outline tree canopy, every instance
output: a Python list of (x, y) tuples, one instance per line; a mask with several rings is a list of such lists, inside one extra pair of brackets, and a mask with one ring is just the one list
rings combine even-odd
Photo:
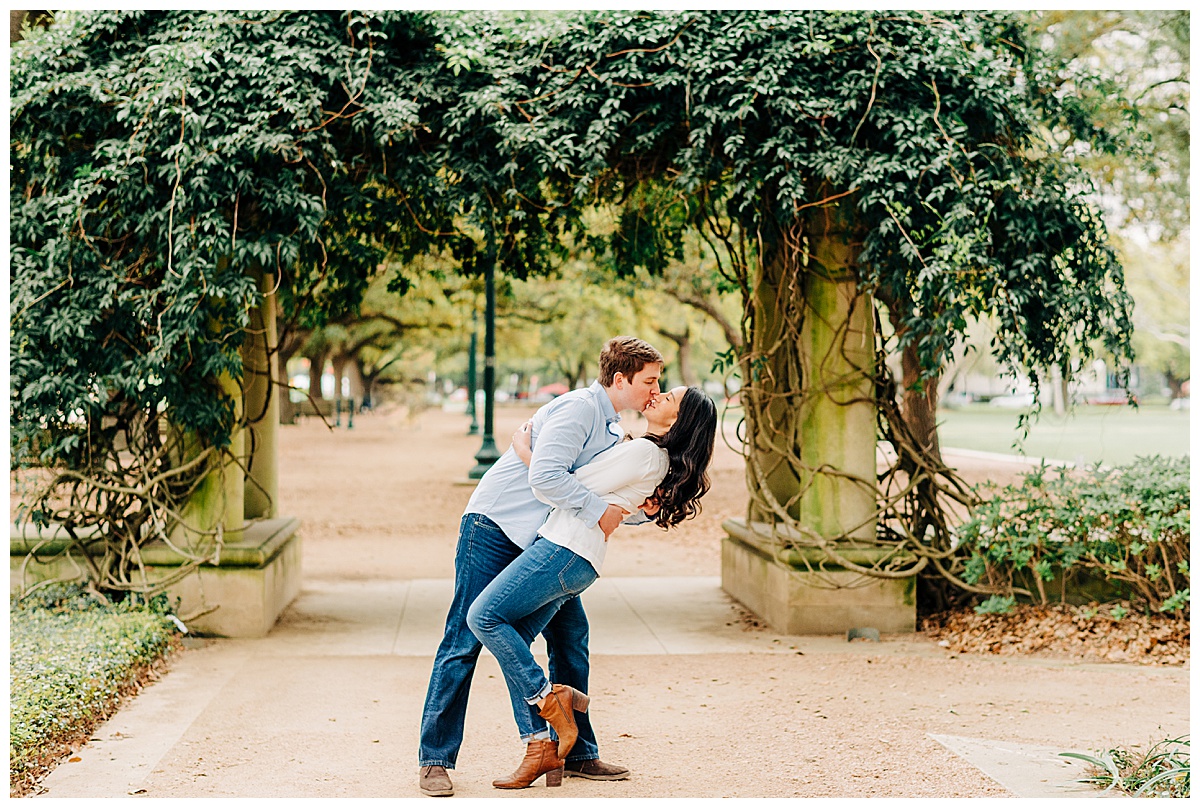
[[(254, 274), (273, 276), (285, 307), (310, 326), (354, 311), (385, 256), (399, 266), (432, 249), (445, 249), (468, 275), (493, 262), (517, 279), (548, 270), (580, 244), (609, 252), (617, 268), (660, 272), (679, 252), (682, 232), (695, 229), (723, 262), (722, 277), (744, 293), (744, 329), (765, 329), (767, 315), (754, 291), (775, 283), (798, 295), (797, 278), (817, 271), (851, 278), (863, 294), (886, 304), (899, 348), (911, 348), (925, 374), (935, 374), (974, 317), (989, 316), (997, 323), (996, 359), (1013, 369), (1073, 368), (1103, 350), (1123, 368), (1130, 358), (1130, 301), (1087, 176), (1054, 139), (1064, 133), (1100, 152), (1121, 149), (1120, 127), (1108, 127), (1069, 91), (1057, 62), (1045, 59), (1018, 14), (988, 11), (605, 11), (526, 15), (480, 12), (70, 12), (14, 49), (12, 76), (12, 437), (16, 462), (83, 464), (105, 417), (124, 410), (168, 414), (173, 424), (218, 447), (227, 441), (237, 413), (220, 380), (241, 378), (239, 349), (250, 309), (262, 299)], [(798, 350), (785, 339), (769, 351), (747, 340), (739, 354), (744, 381)], [(836, 217), (845, 248), (837, 266), (816, 267), (817, 243)], [(609, 234), (588, 233), (584, 210), (598, 203), (620, 207), (619, 225)], [(401, 273), (391, 285), (401, 294), (414, 280)]]
[[(1004, 323), (997, 354), (1021, 367), (1062, 364), (1066, 353), (1099, 340), (1118, 356), (1127, 355), (1127, 301), (1083, 176), (1063, 162), (1039, 159), (1039, 136), (1046, 121), (1080, 124), (1044, 77), (1015, 17), (1004, 13), (789, 12), (593, 12), (518, 20), (495, 14), (256, 12), (106, 12), (70, 14), (19, 48), (13, 61), (13, 298), (15, 410), (39, 423), (105, 407), (115, 392), (150, 406), (165, 399), (182, 423), (216, 435), (229, 427), (229, 409), (215, 406), (211, 379), (223, 372), (238, 374), (237, 343), (255, 292), (245, 275), (252, 263), (280, 275), (284, 297), (299, 300), (312, 319), (354, 308), (385, 253), (416, 254), (440, 237), (450, 239), (470, 272), (477, 240), (461, 236), (479, 221), (498, 228), (502, 266), (519, 275), (545, 265), (559, 224), (579, 226), (574, 205), (598, 194), (629, 199), (643, 180), (665, 180), (691, 223), (726, 215), (754, 234), (832, 196), (852, 195), (862, 241), (861, 280), (904, 306), (910, 336), (925, 345), (930, 362), (952, 345), (967, 315), (988, 309)], [(632, 212), (622, 229), (663, 224)], [(628, 260), (654, 264), (643, 252), (625, 250)]]

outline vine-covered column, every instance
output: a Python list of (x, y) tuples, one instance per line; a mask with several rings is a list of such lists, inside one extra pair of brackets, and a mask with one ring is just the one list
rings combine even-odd
[(860, 292), (855, 269), (859, 247), (852, 238), (850, 202), (841, 201), (816, 209), (805, 219), (805, 240), (808, 250), (803, 292), (808, 310), (801, 329), (798, 349), (805, 385), (799, 414), (799, 451), (807, 491), (800, 501), (799, 520), (824, 538), (847, 538), (872, 541), (875, 535), (876, 491), (876, 409), (873, 397), (875, 348), (874, 308), (869, 295)]
[(244, 515), (246, 519), (277, 516), (278, 480), (277, 434), (280, 420), (279, 403), (284, 390), (279, 384), (280, 378), (276, 308), (275, 277), (257, 265), (250, 272), (262, 294), (261, 304), (249, 312), (250, 321), (242, 351), (244, 371), (244, 411), (247, 422), (246, 475), (244, 486)]
[(809, 209), (795, 225), (777, 230), (761, 250), (763, 258), (752, 299), (751, 351), (746, 355), (745, 377), (751, 380), (743, 391), (749, 438), (747, 472), (751, 496), (749, 521), (769, 524), (791, 524), (815, 541), (848, 538), (870, 540), (874, 538), (876, 419), (873, 397), (874, 327), (870, 297), (859, 292), (855, 264), (859, 247), (854, 238), (848, 202), (839, 200)]
[[(210, 451), (205, 463), (207, 471), (188, 497), (181, 511), (179, 522), (174, 529), (174, 543), (198, 554), (207, 554), (206, 548), (214, 535), (242, 529), (245, 519), (245, 476), (241, 465), (233, 460), (245, 455), (245, 429), (238, 425), (231, 433), (227, 451)], [(241, 424), (243, 404), (241, 385), (230, 374), (222, 373), (218, 379), (221, 390), (234, 401), (236, 423)], [(178, 465), (184, 465), (199, 453), (200, 441), (192, 436), (183, 440), (184, 456)]]

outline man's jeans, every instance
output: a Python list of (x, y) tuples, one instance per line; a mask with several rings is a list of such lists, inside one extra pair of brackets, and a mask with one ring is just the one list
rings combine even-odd
[(528, 703), (546, 691), (549, 682), (530, 651), (530, 644), (567, 600), (575, 598), (597, 579), (597, 574), (590, 562), (570, 550), (539, 536), (526, 550), (485, 588), (468, 610), (467, 623), (473, 632), (497, 658), (509, 687), (511, 697)]
[[(438, 765), (454, 769), (463, 736), (468, 692), (482, 645), (466, 624), (467, 612), (479, 593), (522, 552), (493, 521), (479, 514), (465, 514), (461, 522), (455, 561), (455, 591), (447, 618), (443, 639), (436, 653), (422, 718), (419, 757), (419, 766)], [(588, 693), (588, 622), (579, 598), (568, 599), (541, 632), (546, 639), (551, 680)], [(567, 759), (574, 761), (598, 758), (598, 746), (587, 714), (576, 714), (580, 738)], [(545, 721), (521, 698), (512, 698), (518, 731), (523, 736), (546, 730)]]

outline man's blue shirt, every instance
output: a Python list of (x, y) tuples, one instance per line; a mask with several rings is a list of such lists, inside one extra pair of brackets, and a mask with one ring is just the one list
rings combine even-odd
[(482, 477), (468, 503), (464, 513), (483, 514), (496, 523), (513, 542), (523, 549), (533, 542), (551, 507), (538, 499), (533, 489), (558, 507), (576, 510), (586, 523), (596, 524), (607, 508), (607, 503), (575, 480), (571, 473), (622, 439), (623, 434), (617, 424), (620, 418), (603, 387), (596, 381), (588, 388), (571, 391), (542, 406), (532, 417), (532, 460), (528, 468), (510, 447)]

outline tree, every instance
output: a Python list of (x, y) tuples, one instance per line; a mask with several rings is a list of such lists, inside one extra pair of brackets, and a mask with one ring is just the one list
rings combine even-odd
[(1187, 238), (1139, 247), (1118, 242), (1121, 253), (1126, 256), (1130, 293), (1138, 303), (1133, 313), (1134, 333), (1133, 342), (1138, 362), (1143, 368), (1161, 373), (1173, 399), (1183, 395), (1183, 383), (1190, 379), (1190, 252)]
[[(279, 275), (282, 306), (313, 328), (354, 310), (381, 258), (446, 248), (469, 277), (495, 268), (518, 280), (551, 271), (588, 232), (584, 212), (600, 200), (628, 211), (606, 242), (621, 264), (661, 273), (675, 234), (693, 228), (714, 245), (725, 276), (742, 295), (741, 399), (747, 413), (747, 466), (753, 516), (820, 546), (845, 538), (905, 548), (937, 566), (950, 552), (943, 496), (961, 496), (950, 473), (900, 415), (878, 350), (876, 301), (887, 304), (897, 351), (910, 350), (922, 378), (934, 377), (972, 318), (995, 318), (997, 361), (1019, 369), (1067, 368), (1103, 349), (1123, 367), (1129, 360), (1129, 298), (1084, 173), (1046, 141), (1048, 133), (1070, 131), (1103, 149), (1120, 143), (1056, 91), (1058, 76), (1030, 45), (1020, 17), (1002, 12), (644, 12), (605, 11), (518, 19), (490, 13), (418, 14), (181, 12), (82, 15), (32, 41), (14, 63), (14, 442), (19, 458), (82, 465), (115, 401), (168, 420), (209, 450), (224, 450), (238, 425), (236, 385), (242, 367), (236, 350), (267, 275)], [(880, 485), (874, 467), (876, 408), (899, 463)], [(660, 216), (655, 205), (628, 205), (663, 189), (676, 201)]]
[[(417, 85), (436, 95), (437, 80), (422, 83), (421, 60), (435, 61), (436, 28), (419, 14), (175, 12), (69, 12), (15, 46), (12, 67), (11, 287), (12, 291), (12, 460), (17, 466), (40, 465), (56, 471), (49, 486), (32, 502), (35, 522), (58, 521), (73, 533), (97, 527), (112, 548), (93, 575), (104, 588), (142, 588), (132, 547), (174, 534), (177, 547), (199, 542), (191, 566), (205, 559), (223, 530), (241, 527), (243, 473), (250, 460), (244, 443), (243, 346), (263, 341), (264, 328), (249, 330), (254, 312), (274, 308), (272, 290), (312, 328), (353, 309), (383, 255), (412, 256), (425, 250), (449, 215), (436, 208), (437, 193), (419, 190), (442, 183), (428, 165), (398, 147), (418, 128), (408, 97)], [(395, 49), (395, 58), (376, 58), (382, 42)]]
[[(1083, 146), (1081, 159), (1098, 182), (1106, 215), (1115, 231), (1135, 303), (1135, 353), (1142, 368), (1162, 373), (1175, 396), (1189, 375), (1188, 310), (1180, 302), (1188, 298), (1187, 254), (1190, 250), (1190, 114), (1189, 110), (1190, 16), (1186, 10), (1169, 11), (1092, 11), (1044, 12), (1034, 16), (1035, 29), (1044, 33), (1049, 58), (1057, 60), (1077, 103), (1112, 127), (1127, 126), (1131, 148), (1117, 155), (1094, 152)], [(1078, 141), (1064, 138), (1059, 144), (1062, 150), (1081, 149)]]
[(1135, 226), (1151, 239), (1171, 240), (1189, 227), (1190, 215), (1190, 119), (1188, 100), (1190, 53), (1190, 13), (1184, 10), (1136, 11), (1070, 11), (1040, 12), (1032, 15), (1033, 30), (1042, 36), (1045, 55), (1060, 75), (1060, 89), (1082, 116), (1091, 117), (1106, 129), (1132, 128), (1128, 149), (1117, 154), (1095, 150), (1077, 137), (1063, 137), (1055, 144), (1063, 151), (1076, 150), (1105, 193), (1104, 203), (1113, 229), (1124, 230)]
[[(1129, 301), (1099, 213), (1089, 201), (1087, 177), (1044, 142), (1046, 134), (1066, 126), (1104, 145), (1091, 121), (1057, 96), (1047, 66), (1037, 59), (1018, 18), (1005, 14), (753, 12), (649, 14), (614, 12), (584, 15), (554, 43), (535, 39), (488, 70), (503, 77), (490, 101), (513, 112), (503, 126), (513, 154), (534, 143), (554, 169), (548, 176), (578, 195), (632, 199), (644, 181), (669, 181), (686, 209), (685, 221), (698, 224), (725, 246), (744, 296), (746, 348), (739, 356), (748, 429), (747, 462), (754, 517), (791, 526), (820, 543), (841, 536), (873, 537), (874, 512), (919, 552), (928, 528), (942, 546), (925, 555), (936, 560), (950, 539), (936, 498), (954, 485), (937, 485), (948, 471), (929, 456), (930, 445), (893, 414), (886, 386), (877, 393), (872, 300), (884, 301), (896, 331), (895, 351), (911, 350), (919, 376), (934, 375), (972, 318), (994, 317), (1000, 333), (991, 348), (1002, 365), (1026, 369), (1070, 366), (1101, 347), (1126, 365), (1129, 358)], [(815, 424), (855, 412), (871, 412), (876, 400), (883, 409), (887, 435), (899, 451), (902, 494), (876, 503), (872, 439), (851, 471), (836, 457), (827, 472)], [(806, 509), (847, 497), (858, 502), (825, 521)], [(865, 428), (844, 420), (842, 437)], [(672, 228), (641, 216), (637, 226)]]

